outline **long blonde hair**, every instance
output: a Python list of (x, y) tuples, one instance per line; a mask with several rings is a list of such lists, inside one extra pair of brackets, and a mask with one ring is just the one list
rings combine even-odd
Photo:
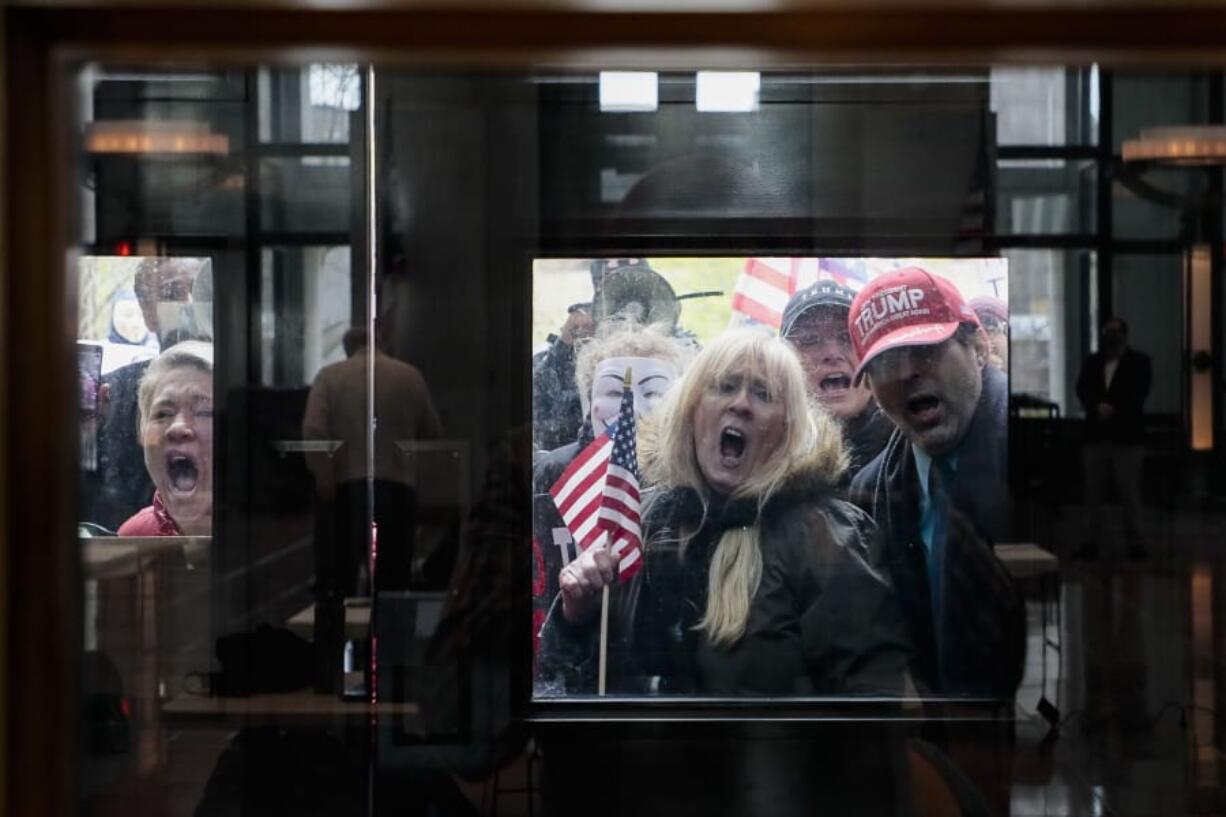
[[(715, 646), (731, 646), (741, 638), (747, 625), (750, 605), (761, 581), (761, 511), (770, 499), (799, 471), (814, 472), (832, 483), (848, 465), (841, 430), (837, 422), (808, 396), (802, 365), (790, 344), (763, 331), (744, 329), (723, 333), (700, 353), (652, 419), (651, 444), (641, 459), (647, 480), (661, 486), (692, 489), (699, 497), (706, 517), (711, 490), (700, 469), (695, 448), (693, 418), (699, 399), (736, 368), (746, 366), (763, 380), (772, 399), (783, 403), (785, 420), (784, 435), (775, 453), (728, 496), (729, 501), (756, 498), (758, 513), (752, 525), (728, 529), (721, 536), (710, 564), (707, 608), (698, 626)], [(681, 550), (697, 531), (682, 531)]]

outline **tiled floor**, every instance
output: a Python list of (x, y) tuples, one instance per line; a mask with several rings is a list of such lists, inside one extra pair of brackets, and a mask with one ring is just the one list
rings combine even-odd
[[(1027, 674), (1018, 698), (1018, 739), (1014, 754), (1011, 812), (1016, 817), (1064, 817), (1074, 815), (1125, 815), (1129, 817), (1226, 814), (1225, 768), (1219, 747), (1226, 719), (1226, 603), (1226, 552), (1219, 550), (1226, 517), (1214, 512), (1167, 514), (1151, 520), (1150, 556), (1140, 563), (1107, 554), (1093, 561), (1063, 560), (1061, 571), (1061, 627), (1049, 631), (1060, 650), (1042, 644), (1039, 609), (1032, 603)], [(1036, 714), (1036, 705), (1042, 694), (1058, 706), (1062, 725), (1053, 741), (1046, 721)], [(1057, 544), (1078, 542), (1076, 514), (1067, 510), (1055, 528)]]

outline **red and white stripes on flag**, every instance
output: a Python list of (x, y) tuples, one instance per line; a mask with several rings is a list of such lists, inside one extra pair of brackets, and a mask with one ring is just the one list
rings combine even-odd
[(745, 315), (755, 321), (778, 329), (781, 324), (783, 310), (792, 294), (798, 290), (796, 276), (791, 263), (793, 259), (783, 258), (749, 258), (738, 280), (732, 300), (732, 309)]
[(642, 536), (640, 526), (640, 499), (635, 434), (634, 397), (631, 389), (624, 387), (621, 410), (617, 421), (598, 437), (575, 458), (551, 488), (555, 503), (580, 552), (590, 547), (608, 545), (618, 562), (620, 580), (626, 580), (642, 567)]
[(837, 258), (815, 258), (758, 257), (748, 258), (738, 280), (732, 300), (732, 309), (759, 323), (778, 329), (781, 325), (784, 308), (792, 295), (821, 279), (829, 279), (858, 290), (867, 280), (863, 259)]

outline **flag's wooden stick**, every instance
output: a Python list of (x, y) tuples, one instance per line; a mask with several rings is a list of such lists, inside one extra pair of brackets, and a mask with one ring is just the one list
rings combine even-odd
[(609, 602), (610, 593), (609, 586), (605, 585), (602, 591), (601, 614), (599, 644), (598, 685), (598, 695), (604, 696), (606, 691), (607, 649)]
[[(606, 692), (608, 624), (610, 590), (608, 584), (602, 588), (601, 617), (599, 639), (598, 686), (598, 696), (604, 696)], [(623, 395), (627, 389), (632, 389), (632, 367), (627, 367), (623, 380)], [(609, 554), (612, 558), (616, 559), (611, 542), (607, 545)], [(616, 575), (617, 566), (615, 561), (614, 571)]]

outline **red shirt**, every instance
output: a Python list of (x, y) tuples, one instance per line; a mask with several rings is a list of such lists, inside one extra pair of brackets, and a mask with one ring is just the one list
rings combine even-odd
[(152, 504), (139, 511), (122, 524), (116, 534), (122, 536), (178, 536), (183, 534), (166, 509), (159, 495), (155, 490)]

